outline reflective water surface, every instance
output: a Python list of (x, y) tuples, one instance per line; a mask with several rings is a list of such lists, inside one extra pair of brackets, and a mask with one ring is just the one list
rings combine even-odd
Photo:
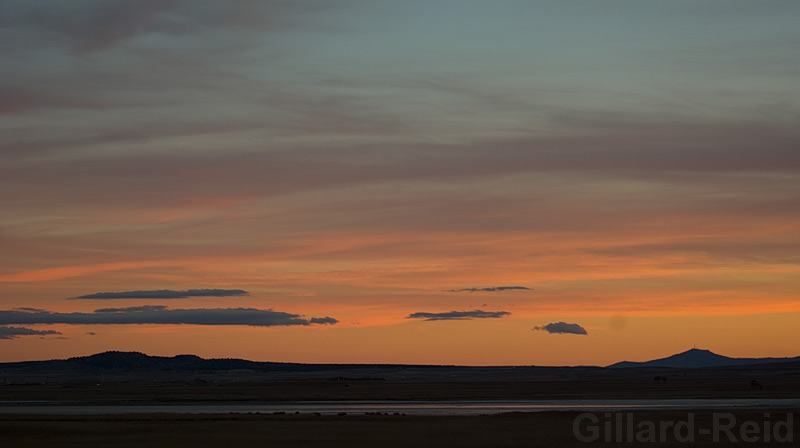
[(282, 402), (242, 403), (145, 404), (139, 405), (95, 404), (37, 401), (0, 401), (0, 413), (92, 415), (139, 413), (183, 413), (194, 414), (217, 413), (310, 413), (333, 414), (399, 413), (423, 415), (466, 415), (493, 414), (507, 412), (535, 412), (559, 410), (612, 411), (662, 409), (718, 409), (741, 408), (800, 408), (800, 399), (670, 399), (656, 400), (650, 399), (596, 400), (553, 400), (521, 401), (509, 400), (487, 401), (304, 401)]

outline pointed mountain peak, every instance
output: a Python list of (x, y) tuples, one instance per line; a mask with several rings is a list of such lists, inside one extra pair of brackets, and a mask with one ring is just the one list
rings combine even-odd
[(705, 356), (718, 357), (727, 358), (727, 357), (715, 353), (709, 350), (696, 348), (692, 348), (685, 351), (672, 356), (672, 357), (683, 356)]
[(703, 349), (693, 348), (683, 352), (663, 358), (642, 362), (633, 362), (625, 361), (607, 366), (613, 368), (648, 367), (687, 368), (722, 367), (747, 365), (796, 360), (798, 358), (732, 358), (717, 354), (709, 350)]

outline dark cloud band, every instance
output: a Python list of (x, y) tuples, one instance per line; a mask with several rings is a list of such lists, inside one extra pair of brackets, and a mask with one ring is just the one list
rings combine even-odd
[(530, 290), (530, 288), (522, 286), (500, 286), (496, 287), (472, 288), (454, 289), (448, 291), (450, 292), (493, 292), (513, 290)]
[(81, 312), (65, 313), (26, 309), (0, 310), (0, 325), (9, 324), (59, 324), (82, 325), (107, 324), (175, 324), (208, 325), (236, 325), (269, 327), (274, 326), (305, 326), (313, 324), (335, 324), (339, 321), (331, 317), (313, 317), (308, 319), (296, 314), (251, 308), (193, 309), (169, 309), (164, 306), (138, 306), (140, 307), (98, 309), (90, 313)]
[(95, 299), (99, 300), (112, 299), (177, 299), (193, 297), (218, 297), (245, 296), (249, 294), (248, 292), (240, 289), (193, 289), (178, 291), (165, 289), (163, 290), (149, 290), (135, 291), (113, 292), (102, 292), (74, 297), (71, 299)]
[(39, 335), (59, 335), (62, 333), (52, 330), (36, 330), (28, 328), (20, 327), (0, 327), (0, 339), (12, 339), (16, 338), (20, 336)]
[(454, 311), (439, 313), (419, 312), (411, 314), (406, 317), (409, 319), (422, 319), (427, 321), (450, 320), (466, 320), (473, 319), (496, 318), (500, 318), (511, 314), (505, 311), (493, 311), (473, 310), (471, 311)]

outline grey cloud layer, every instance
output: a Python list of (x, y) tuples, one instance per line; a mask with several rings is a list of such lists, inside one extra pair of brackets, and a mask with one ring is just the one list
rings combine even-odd
[(533, 327), (533, 331), (544, 331), (548, 333), (555, 334), (566, 334), (587, 335), (588, 333), (585, 328), (580, 325), (576, 323), (557, 322), (555, 323), (550, 323), (546, 325)]
[(451, 320), (465, 320), (491, 318), (501, 318), (510, 315), (511, 313), (504, 311), (493, 311), (473, 310), (471, 311), (454, 311), (438, 313), (422, 312), (413, 313), (407, 316), (408, 319), (422, 319), (428, 321)]
[(231, 31), (253, 29), (269, 30), (291, 26), (297, 26), (297, 22), (289, 19), (292, 15), (326, 8), (325, 2), (309, 0), (301, 1), (267, 0), (263, 1), (235, 0), (222, 3), (210, 1), (152, 0), (122, 0), (111, 2), (92, 0), (78, 0), (69, 2), (49, 1), (30, 2), (15, 0), (6, 0), (0, 8), (0, 25), (24, 27), (45, 36), (55, 34), (70, 44), (77, 54), (99, 52), (137, 37), (150, 34), (171, 36), (196, 35), (215, 29), (226, 29)]
[(296, 314), (252, 308), (182, 309), (169, 309), (161, 305), (120, 308), (103, 308), (90, 313), (80, 312), (66, 313), (27, 309), (0, 310), (0, 325), (9, 324), (63, 324), (82, 325), (105, 324), (181, 324), (204, 325), (239, 325), (268, 327), (275, 326), (305, 326), (313, 324), (334, 324), (339, 321), (331, 317), (315, 317), (308, 319)]
[(37, 335), (56, 335), (62, 333), (52, 330), (36, 330), (28, 328), (20, 327), (14, 327), (0, 326), (0, 339), (12, 339), (16, 338), (20, 336)]
[(217, 297), (246, 296), (249, 292), (238, 289), (195, 289), (176, 291), (178, 290), (168, 290), (148, 290), (136, 291), (114, 292), (102, 292), (74, 297), (73, 299), (176, 299), (194, 297)]
[[(314, 95), (296, 95), (274, 81), (255, 80), (241, 62), (255, 57), (260, 63), (294, 54), (277, 48), (270, 34), (286, 30), (304, 29), (314, 34), (325, 29), (316, 13), (348, 6), (349, 0), (339, 2), (266, 0), (234, 0), (226, 2), (166, 0), (128, 0), (114, 1), (78, 0), (69, 2), (8, 0), (0, 3), (0, 49), (19, 54), (14, 68), (4, 71), (0, 87), (0, 113), (35, 112), (51, 109), (104, 110), (91, 120), (96, 125), (83, 128), (75, 123), (62, 128), (54, 123), (51, 129), (65, 131), (50, 146), (63, 147), (58, 141), (80, 145), (94, 142), (145, 139), (148, 133), (135, 135), (128, 128), (147, 128), (155, 136), (173, 133), (185, 135), (243, 128), (241, 123), (220, 122), (209, 114), (187, 120), (151, 120), (140, 121), (133, 127), (130, 120), (116, 120), (105, 111), (120, 108), (158, 107), (162, 111), (182, 109), (189, 94), (193, 105), (214, 98), (207, 104), (240, 102), (238, 109), (247, 109), (242, 102), (254, 107), (259, 100), (272, 106), (301, 106), (313, 101)], [(55, 55), (61, 60), (73, 60), (76, 64), (42, 63)], [(48, 146), (46, 141), (34, 139), (28, 144)], [(262, 104), (260, 116), (264, 117), (271, 108)], [(271, 114), (266, 123), (284, 114)], [(50, 76), (58, 78), (58, 83), (49, 82)], [(295, 122), (296, 116), (285, 121)], [(224, 95), (213, 94), (222, 90)]]
[[(450, 182), (484, 177), (536, 173), (574, 172), (600, 176), (641, 178), (646, 174), (655, 181), (682, 182), (689, 174), (740, 173), (756, 170), (762, 174), (800, 172), (800, 152), (795, 150), (800, 141), (800, 130), (742, 122), (721, 126), (681, 123), (651, 125), (621, 122), (608, 124), (606, 130), (584, 130), (587, 136), (545, 140), (533, 137), (529, 139), (483, 141), (466, 145), (417, 145), (415, 150), (396, 144), (342, 147), (334, 143), (297, 149), (273, 147), (266, 151), (230, 151), (223, 153), (126, 154), (114, 158), (78, 157), (68, 160), (25, 162), (16, 163), (11, 158), (0, 171), (8, 188), (23, 188), (40, 192), (43, 178), (63, 185), (61, 189), (48, 191), (48, 199), (65, 200), (77, 196), (86, 197), (87, 205), (146, 204), (145, 199), (157, 201), (153, 205), (169, 205), (183, 202), (192, 197), (273, 197), (284, 194), (395, 182), (438, 180)], [(0, 152), (16, 152), (25, 149), (27, 134), (0, 144)], [(144, 137), (151, 128), (135, 127)], [(631, 128), (636, 128), (636, 136), (631, 136)], [(158, 195), (141, 193), (159, 191)]]

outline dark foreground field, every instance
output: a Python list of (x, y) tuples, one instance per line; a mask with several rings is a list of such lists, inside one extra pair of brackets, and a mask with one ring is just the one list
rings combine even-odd
[[(292, 370), (225, 369), (201, 370), (158, 365), (145, 368), (118, 364), (118, 353), (109, 365), (59, 363), (7, 365), (0, 367), (0, 402), (7, 407), (34, 402), (73, 405), (196, 405), (219, 403), (251, 404), (302, 401), (400, 400), (421, 401), (476, 400), (701, 399), (709, 398), (752, 401), (800, 397), (800, 363), (724, 368), (653, 368), (605, 369), (596, 367), (552, 368), (543, 367), (491, 368), (400, 366), (294, 366)], [(0, 448), (124, 447), (235, 447), (476, 447), (707, 446), (800, 446), (800, 409), (752, 409), (716, 410), (670, 410), (588, 414), (575, 411), (520, 413), (475, 416), (276, 414), (142, 414), (73, 416), (0, 414)], [(153, 361), (142, 354), (135, 360)]]
[[(373, 380), (338, 377), (332, 371), (328, 375), (288, 380), (268, 380), (244, 378), (238, 381), (197, 381), (185, 376), (174, 375), (172, 380), (76, 383), (39, 382), (28, 384), (0, 384), (0, 401), (31, 401), (86, 402), (94, 404), (139, 404), (215, 402), (267, 402), (333, 400), (502, 400), (714, 398), (735, 399), (800, 398), (800, 371), (785, 372), (700, 370), (687, 372), (666, 370), (583, 371), (576, 369), (552, 372), (544, 371), (515, 377), (505, 371), (491, 372), (491, 375), (436, 378), (421, 375)], [(664, 381), (655, 381), (653, 377), (668, 378)], [(758, 388), (751, 385), (754, 380), (758, 381)]]
[[(800, 441), (799, 425), (793, 420), (791, 433), (787, 432), (786, 418), (797, 420), (790, 410), (724, 410), (716, 417), (728, 430), (715, 430), (715, 414), (709, 411), (643, 411), (630, 414), (635, 424), (630, 434), (627, 428), (628, 414), (561, 412), (519, 413), (478, 416), (349, 415), (341, 416), (237, 414), (211, 415), (184, 415), (158, 414), (107, 416), (56, 416), (0, 415), (0, 446), (33, 448), (74, 447), (88, 448), (97, 447), (168, 447), (175, 448), (232, 447), (236, 448), (263, 447), (556, 447), (626, 446), (772, 446), (774, 441), (764, 444), (767, 431), (771, 439)], [(636, 440), (639, 424), (646, 425), (654, 424), (655, 432), (639, 434), (643, 438), (652, 437), (653, 443), (642, 443)], [(793, 443), (774, 443), (774, 446), (797, 446)], [(673, 425), (685, 422), (677, 434)], [(579, 417), (578, 435), (572, 426)], [(577, 436), (598, 440), (580, 441)], [(715, 431), (719, 441), (714, 441)]]

